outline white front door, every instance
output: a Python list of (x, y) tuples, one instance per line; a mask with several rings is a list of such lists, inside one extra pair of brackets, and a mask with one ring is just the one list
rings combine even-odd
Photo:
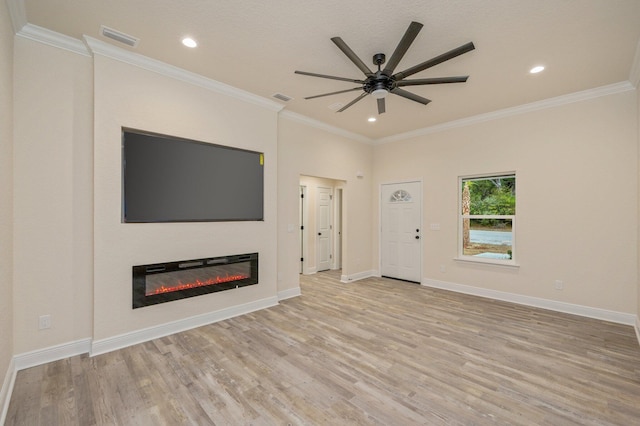
[(329, 270), (331, 265), (331, 192), (331, 188), (317, 187), (317, 194), (316, 222), (317, 234), (317, 271)]
[(421, 182), (409, 182), (404, 183), (381, 185), (381, 276), (421, 283), (421, 240), (422, 236), (421, 223)]

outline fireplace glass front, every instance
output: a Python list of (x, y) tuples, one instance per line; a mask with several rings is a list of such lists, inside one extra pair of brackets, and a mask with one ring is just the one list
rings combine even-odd
[(160, 264), (141, 265), (133, 266), (133, 309), (156, 304), (241, 287), (258, 283), (258, 253), (237, 255), (171, 262)]

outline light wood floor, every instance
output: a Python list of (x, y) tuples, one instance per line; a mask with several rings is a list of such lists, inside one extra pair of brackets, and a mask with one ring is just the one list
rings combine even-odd
[(284, 425), (293, 424), (322, 425), (441, 425), (640, 425), (640, 349), (632, 327), (442, 291), (386, 279), (369, 279), (342, 285), (335, 271), (302, 278), (302, 296), (281, 302), (279, 306), (91, 358), (83, 355), (18, 372), (6, 425)]

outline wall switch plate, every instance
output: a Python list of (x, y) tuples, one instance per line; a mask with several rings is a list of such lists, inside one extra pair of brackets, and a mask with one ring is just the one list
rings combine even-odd
[(433, 231), (439, 231), (441, 229), (441, 225), (438, 223), (431, 223), (430, 225), (430, 229)]
[(563, 281), (559, 280), (556, 280), (555, 283), (555, 289), (558, 290), (562, 290), (563, 288)]
[(43, 315), (39, 317), (39, 328), (40, 330), (47, 329), (51, 328), (51, 315)]

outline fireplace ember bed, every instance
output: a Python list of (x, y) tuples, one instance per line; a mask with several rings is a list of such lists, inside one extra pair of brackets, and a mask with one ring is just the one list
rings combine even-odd
[(258, 253), (178, 261), (165, 263), (132, 266), (133, 277), (133, 309), (205, 294), (258, 284)]

